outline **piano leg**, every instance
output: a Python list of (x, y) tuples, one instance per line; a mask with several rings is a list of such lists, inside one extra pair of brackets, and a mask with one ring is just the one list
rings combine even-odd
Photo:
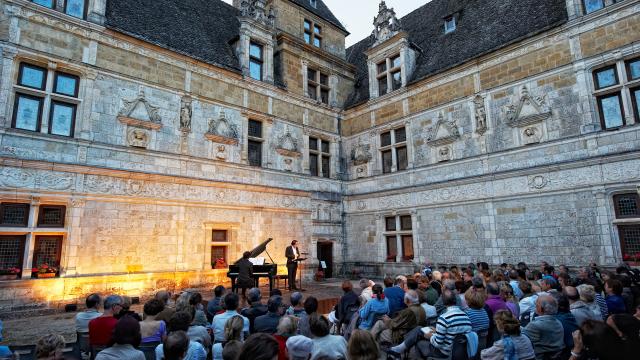
[(273, 276), (269, 276), (269, 281), (270, 293), (270, 295), (273, 289), (274, 282), (274, 278)]
[(232, 289), (231, 287), (232, 294), (233, 293), (237, 293), (236, 283), (235, 278), (231, 278)]

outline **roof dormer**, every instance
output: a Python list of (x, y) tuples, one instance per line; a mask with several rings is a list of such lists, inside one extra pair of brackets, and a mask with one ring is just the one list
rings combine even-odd
[(275, 43), (275, 10), (273, 6), (267, 6), (267, 0), (243, 0), (237, 1), (241, 15), (239, 18), (240, 23), (239, 38), (236, 48), (237, 55), (245, 77), (274, 84), (274, 60), (273, 62)]
[(409, 79), (415, 68), (417, 52), (410, 44), (407, 33), (403, 31), (393, 8), (388, 8), (384, 0), (379, 4), (379, 12), (373, 21), (374, 28), (373, 35), (375, 40), (372, 46), (365, 53), (368, 59), (370, 97), (373, 98), (385, 95), (405, 87), (408, 83)]

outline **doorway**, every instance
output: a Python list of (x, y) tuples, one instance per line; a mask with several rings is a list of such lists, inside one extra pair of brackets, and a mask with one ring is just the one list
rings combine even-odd
[(318, 247), (317, 251), (318, 257), (318, 261), (324, 261), (327, 267), (324, 270), (324, 278), (333, 278), (333, 242), (318, 242)]

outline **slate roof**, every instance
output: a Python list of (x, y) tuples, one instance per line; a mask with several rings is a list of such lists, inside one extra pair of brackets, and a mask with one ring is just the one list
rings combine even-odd
[(108, 0), (106, 11), (106, 27), (142, 40), (183, 54), (193, 58), (238, 72), (241, 68), (229, 42), (238, 36), (240, 24), (237, 18), (240, 14), (239, 10), (221, 0)]
[(303, 7), (310, 12), (320, 17), (334, 25), (346, 33), (349, 34), (347, 30), (335, 16), (322, 0), (317, 0), (317, 7), (315, 8), (311, 5), (309, 0), (289, 0), (289, 1)]
[[(409, 35), (409, 40), (420, 48), (422, 52), (417, 59), (416, 68), (408, 83), (414, 83), (435, 74), (456, 66), (487, 53), (560, 25), (567, 21), (566, 0), (433, 0), (400, 19), (402, 27)], [(347, 61), (357, 66), (356, 87), (346, 105), (347, 109), (369, 100), (369, 85), (365, 51), (375, 42), (372, 35), (347, 49)], [(457, 28), (453, 33), (444, 34), (444, 18), (458, 13)]]

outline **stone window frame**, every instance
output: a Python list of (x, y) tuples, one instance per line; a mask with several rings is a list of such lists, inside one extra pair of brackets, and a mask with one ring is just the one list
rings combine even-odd
[[(591, 85), (597, 119), (603, 131), (614, 131), (640, 122), (640, 104), (635, 97), (636, 91), (640, 97), (640, 75), (634, 79), (631, 78), (630, 64), (640, 62), (640, 57), (636, 54), (614, 61), (596, 66), (591, 69)], [(603, 112), (602, 99), (613, 97), (617, 96), (622, 118), (622, 125), (608, 128), (606, 125)], [(598, 87), (597, 73), (610, 69), (613, 69), (616, 77), (616, 84), (605, 87)]]
[[(253, 79), (258, 81), (262, 81), (265, 77), (265, 46), (261, 42), (251, 39), (249, 43), (249, 76)], [(259, 65), (260, 69), (260, 78), (258, 79), (254, 78), (251, 74), (251, 64), (255, 64)], [(259, 47), (260, 51), (260, 58), (256, 57), (251, 54), (251, 48), (254, 46)]]
[(587, 1), (589, 0), (578, 0), (580, 1), (580, 5), (582, 8), (582, 14), (584, 15), (588, 15), (599, 12), (609, 6), (613, 5), (613, 4), (621, 2), (622, 1), (616, 0), (600, 0), (602, 4), (602, 7), (593, 10), (588, 12), (587, 5)]
[[(413, 214), (409, 212), (396, 212), (382, 215), (382, 235), (385, 248), (385, 262), (398, 262), (398, 256), (402, 260), (399, 262), (412, 262), (415, 258), (415, 242), (414, 229), (415, 227)], [(407, 253), (405, 246), (404, 239), (409, 236), (411, 237), (411, 256), (404, 255)], [(395, 246), (396, 254), (389, 254), (389, 240), (393, 239), (395, 237)], [(402, 220), (407, 218), (409, 219), (410, 228), (403, 228), (403, 224)], [(394, 228), (390, 230), (388, 220), (393, 220)]]
[[(233, 245), (238, 243), (240, 224), (238, 223), (224, 222), (204, 222), (203, 226), (205, 242), (205, 248), (210, 251), (205, 251), (204, 268), (213, 271), (213, 260), (211, 257), (211, 249), (215, 246), (219, 247), (222, 246), (226, 247), (226, 261), (228, 266), (231, 262), (231, 260), (240, 254), (236, 251), (233, 251)], [(227, 242), (213, 242), (213, 230), (223, 230), (227, 232)]]
[[(457, 29), (457, 18), (455, 15), (451, 15), (444, 18), (444, 34), (449, 34), (455, 32)], [(453, 26), (451, 27), (448, 25), (452, 24)]]
[[(29, 199), (23, 198), (0, 199), (0, 203), (29, 204), (29, 211), (27, 224), (23, 226), (6, 226), (0, 227), (0, 236), (24, 236), (25, 240), (23, 246), (22, 271), (16, 278), (25, 280), (33, 278), (32, 269), (35, 256), (35, 245), (38, 237), (47, 236), (60, 237), (60, 250), (58, 256), (59, 262), (56, 277), (64, 277), (66, 270), (67, 264), (65, 263), (66, 247), (69, 241), (69, 231), (68, 229), (72, 214), (72, 207), (63, 201), (35, 198)], [(38, 227), (38, 220), (41, 207), (65, 207), (64, 220), (65, 224), (64, 227)]]
[[(264, 167), (264, 157), (265, 127), (265, 122), (254, 118), (248, 118), (247, 121), (247, 162), (250, 166), (257, 167)], [(259, 143), (260, 147), (260, 164), (252, 164), (251, 161), (250, 149), (249, 147), (250, 143)], [(250, 126), (251, 122), (261, 123), (261, 132), (260, 137), (254, 136), (250, 134)]]
[[(322, 49), (323, 39), (322, 29), (323, 27), (315, 21), (308, 18), (303, 18), (303, 39), (305, 43), (309, 45), (317, 48)], [(316, 40), (318, 40), (318, 45), (316, 45)], [(307, 42), (307, 35), (309, 40)], [(307, 24), (309, 25), (307, 29)], [(316, 29), (318, 30), (316, 33)]]
[[(630, 259), (624, 259), (626, 253), (626, 246), (625, 231), (628, 230), (640, 231), (640, 196), (637, 190), (620, 190), (611, 193), (610, 200), (610, 205), (613, 211), (610, 213), (613, 215), (614, 219), (612, 223), (617, 233), (620, 248), (620, 252), (625, 261)], [(619, 207), (616, 199), (623, 196), (631, 196), (635, 197), (636, 211), (636, 215), (621, 215), (619, 211)], [(635, 261), (640, 262), (640, 257)], [(640, 255), (640, 252), (636, 253)]]
[(89, 9), (92, 4), (92, 0), (80, 0), (84, 2), (84, 6), (83, 13), (82, 17), (78, 17), (74, 15), (69, 14), (67, 8), (69, 0), (51, 0), (52, 5), (51, 7), (46, 5), (36, 3), (34, 0), (28, 0), (35, 5), (43, 8), (52, 10), (77, 19), (84, 20), (88, 20)]
[[(330, 75), (328, 75), (320, 69), (315, 67), (308, 66), (306, 72), (305, 78), (306, 84), (306, 96), (314, 100), (329, 106), (332, 88), (330, 86)], [(315, 76), (314, 79), (309, 78), (310, 72), (314, 72)], [(312, 97), (312, 94), (310, 90), (312, 87), (315, 88), (315, 93)], [(322, 97), (323, 91), (326, 91), (326, 99)], [(323, 84), (323, 75), (326, 80)]]
[[(393, 55), (385, 57), (385, 59), (377, 62), (375, 66), (376, 70), (376, 78), (378, 85), (378, 96), (382, 96), (397, 91), (403, 87), (402, 64), (402, 58), (400, 53), (394, 53)], [(380, 83), (386, 78), (386, 85), (385, 92), (381, 93)], [(394, 81), (394, 77), (397, 73), (400, 77), (399, 85)], [(397, 67), (395, 64), (395, 60), (397, 60)], [(397, 84), (397, 88), (393, 85)]]
[[(313, 135), (309, 135), (308, 138), (309, 171), (310, 175), (320, 177), (327, 178), (331, 178), (331, 149), (332, 145), (331, 141), (321, 137)], [(311, 156), (316, 154), (317, 158), (317, 174), (313, 174), (311, 170)], [(312, 139), (316, 139), (317, 148), (312, 150), (311, 143)], [(323, 159), (327, 159), (328, 168), (326, 172), (323, 163)], [(325, 142), (327, 145), (327, 151), (324, 151), (322, 146)]]
[[(379, 131), (377, 135), (378, 138), (380, 167), (382, 174), (388, 174), (409, 170), (409, 142), (407, 141), (408, 135), (406, 123), (392, 128)], [(406, 152), (406, 157), (407, 163), (405, 168), (400, 169), (398, 162), (398, 149), (404, 148)], [(385, 171), (384, 158), (384, 153), (388, 151), (391, 152), (392, 161), (390, 171)], [(401, 129), (404, 129), (405, 133), (405, 140), (398, 142), (396, 138), (396, 132)], [(383, 145), (382, 140), (382, 136), (390, 132), (390, 145)]]
[[(10, 127), (14, 129), (68, 138), (74, 138), (77, 132), (79, 113), (82, 102), (82, 96), (81, 92), (83, 79), (81, 72), (67, 67), (61, 67), (56, 63), (50, 62), (45, 66), (42, 61), (38, 61), (31, 59), (21, 58), (14, 61), (15, 73), (12, 88), (13, 101), (8, 102), (13, 105), (9, 112), (11, 115)], [(31, 98), (40, 102), (36, 130), (16, 128), (18, 104), (20, 98)], [(65, 106), (73, 108), (72, 117), (68, 135), (64, 134), (52, 134), (53, 115), (53, 111), (55, 106)], [(32, 87), (20, 84), (22, 77), (23, 69), (27, 67), (37, 68), (45, 71), (44, 84), (43, 88)], [(76, 86), (74, 90), (74, 96), (56, 92), (59, 75), (75, 78), (76, 82)]]

